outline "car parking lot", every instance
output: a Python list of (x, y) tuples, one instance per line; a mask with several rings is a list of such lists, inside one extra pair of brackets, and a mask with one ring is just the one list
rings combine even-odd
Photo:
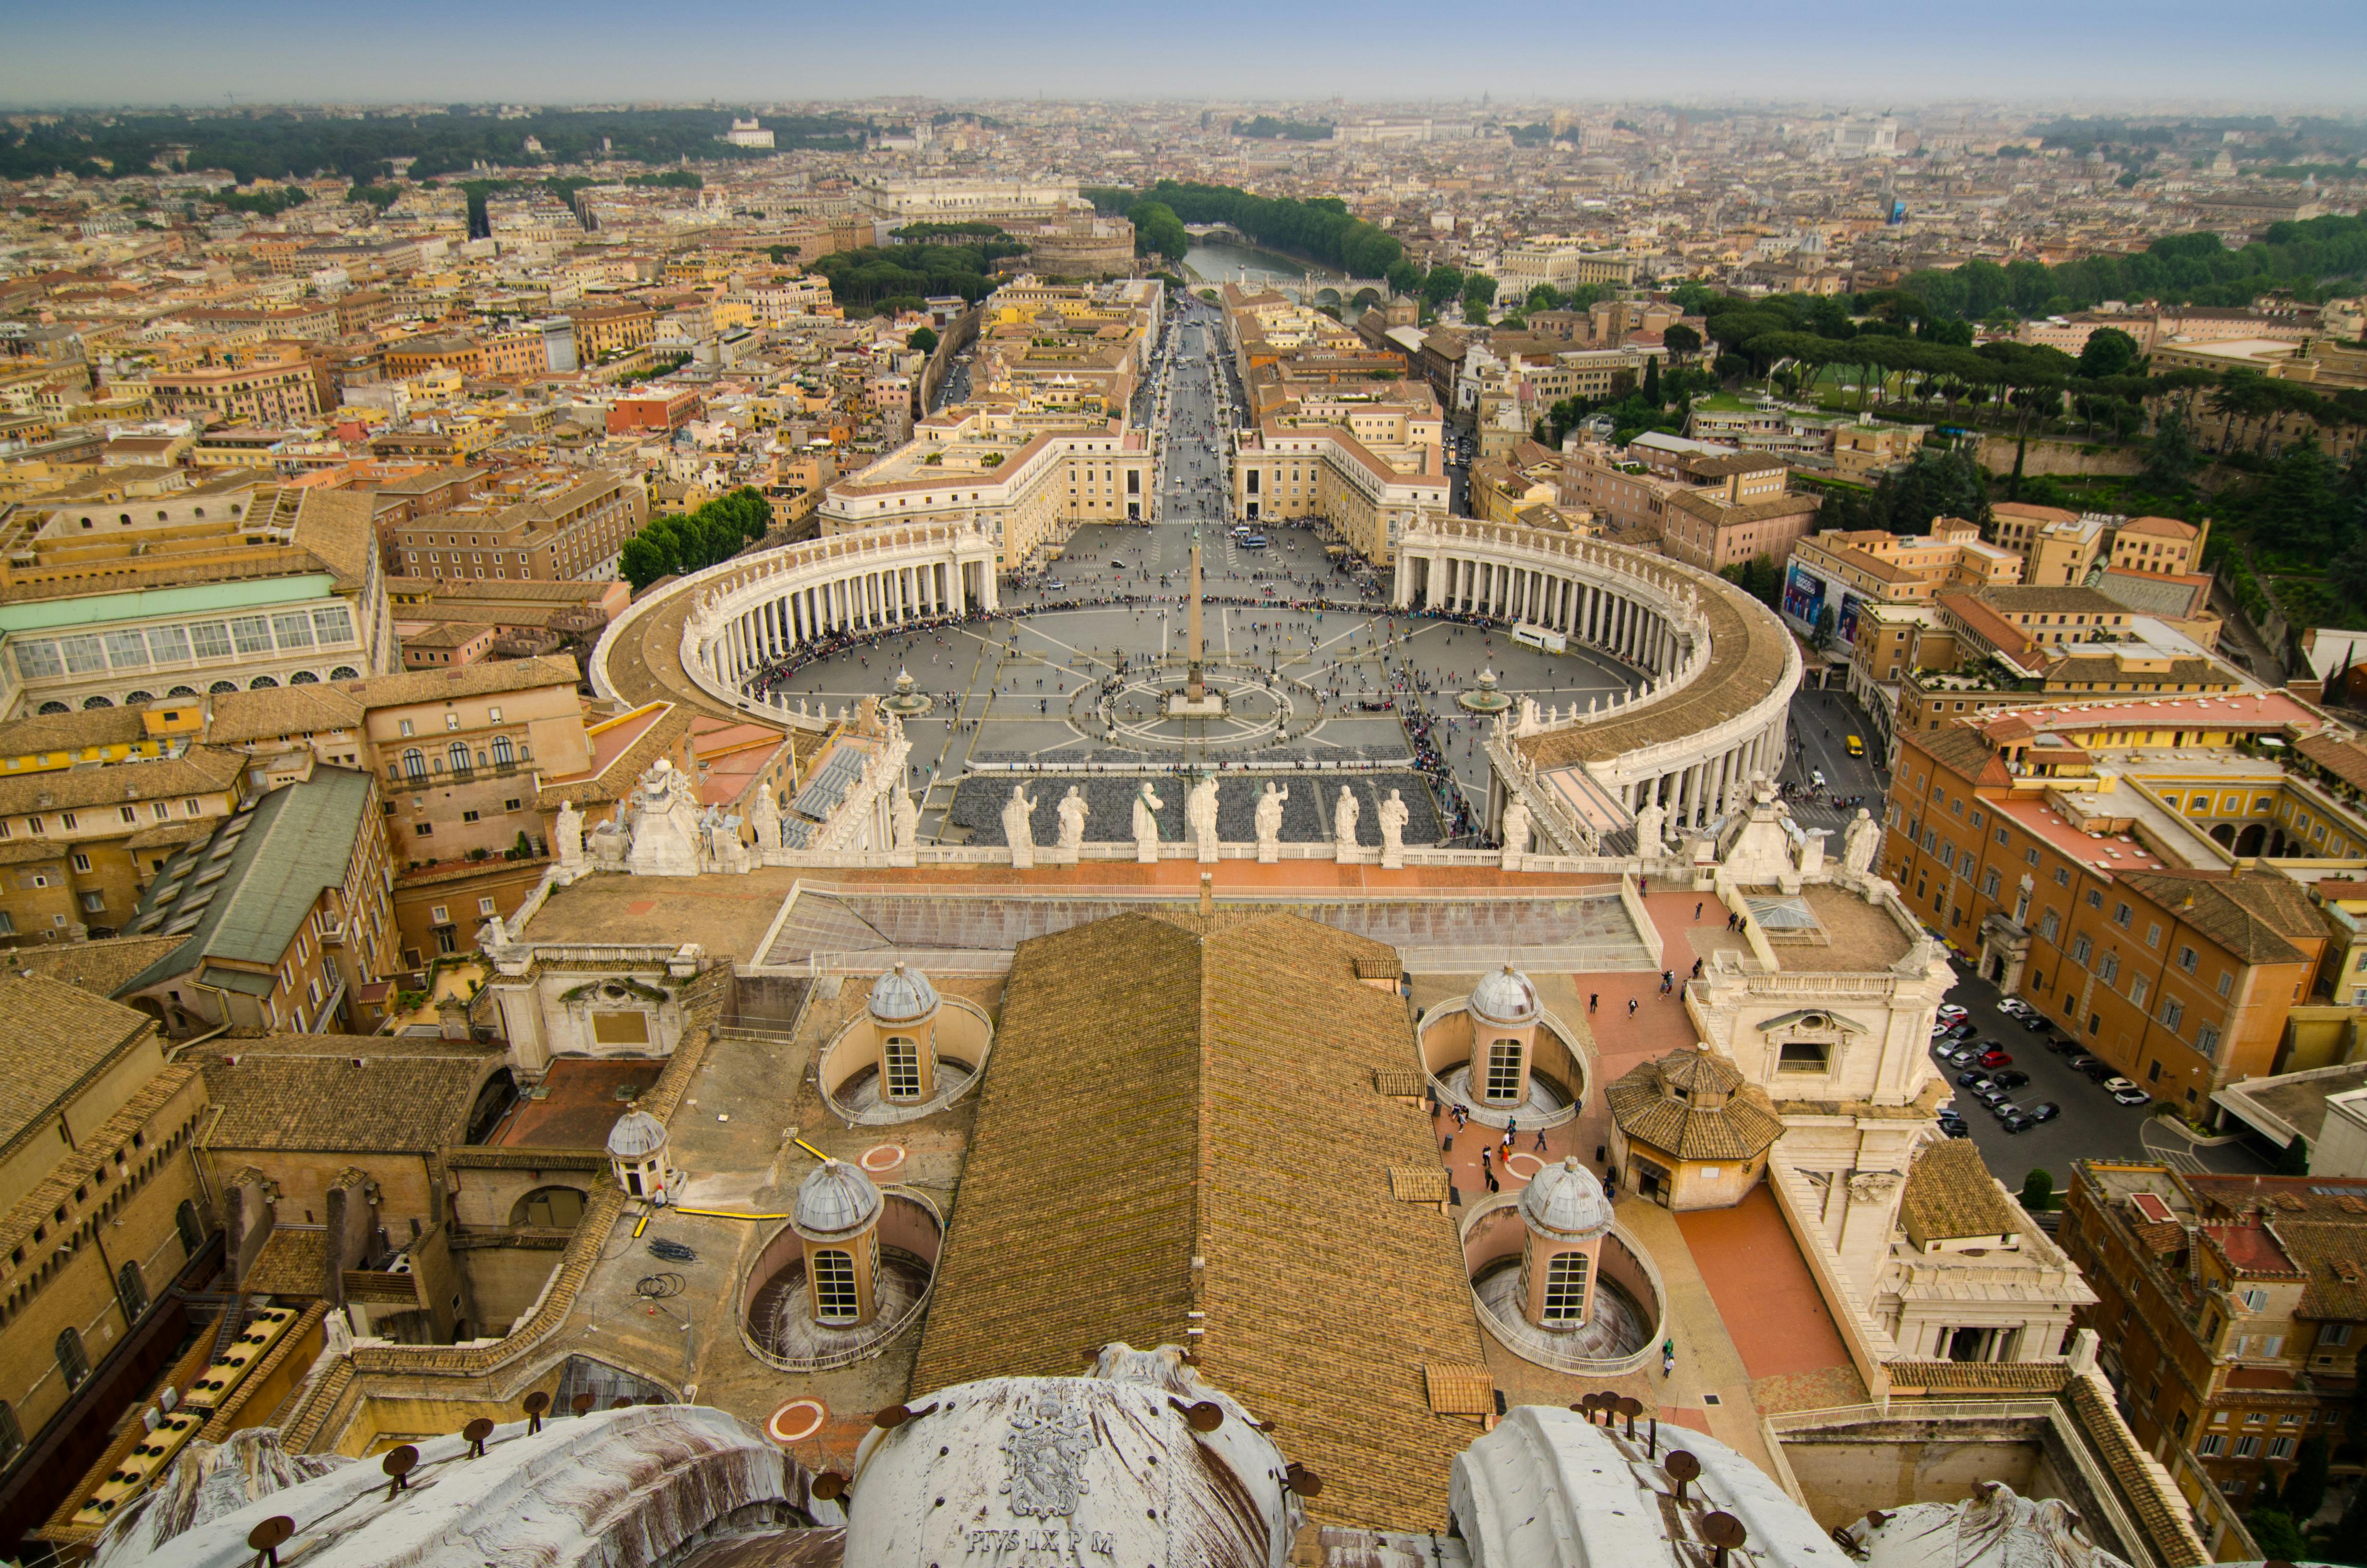
[(2149, 1114), (2146, 1106), (2117, 1105), (2101, 1086), (2069, 1065), (2075, 1057), (2048, 1051), (2045, 1043), (2055, 1029), (2030, 1030), (1999, 1007), (1996, 986), (1966, 973), (1951, 991), (1948, 1001), (1965, 1007), (1977, 1040), (1995, 1040), (2011, 1056), (2010, 1070), (2028, 1074), (2028, 1083), (2010, 1089), (2010, 1102), (2027, 1108), (2046, 1100), (2061, 1106), (2061, 1115), (2019, 1133), (2009, 1133), (1971, 1091), (1955, 1085), (1961, 1069), (1933, 1055), (1933, 1066), (1942, 1072), (1973, 1140), (1994, 1175), (2017, 1192), (2030, 1169), (2047, 1169), (2058, 1192), (2068, 1186), (2073, 1160), (2086, 1158), (2157, 1160), (2183, 1169), (2265, 1174), (2272, 1166), (2248, 1141), (2217, 1147), (2197, 1147)]

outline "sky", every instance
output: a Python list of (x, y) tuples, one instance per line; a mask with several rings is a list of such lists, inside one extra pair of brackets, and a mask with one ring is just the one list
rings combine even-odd
[(1934, 101), (2004, 101), (2054, 109), (2140, 106), (2367, 110), (2367, 0), (1988, 0), (1949, 6), (1916, 0), (1697, 0), (1662, 7), (1586, 0), (1510, 0), (1477, 9), (1406, 0), (1216, 0), (1175, 6), (1056, 0), (820, 6), (806, 0), (705, 0), (692, 6), (623, 0), (404, 0), (399, 5), (323, 5), (316, 0), (0, 0), (0, 105), (353, 102), (781, 101), (914, 94), (944, 98), (1454, 99), (1490, 93), (1498, 101), (1832, 102), (1868, 109)]

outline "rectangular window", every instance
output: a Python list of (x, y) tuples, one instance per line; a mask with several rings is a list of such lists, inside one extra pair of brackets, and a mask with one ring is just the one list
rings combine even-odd
[(18, 644), (15, 650), (16, 661), (21, 676), (28, 680), (54, 676), (63, 673), (56, 642), (47, 640)]
[(104, 673), (106, 666), (101, 639), (95, 635), (76, 635), (62, 639), (59, 645), (62, 653), (67, 672), (74, 674), (90, 674)]
[(2085, 894), (2085, 900), (2089, 907), (2092, 909), (2101, 909), (2101, 899), (2100, 891), (2092, 889)]
[(2112, 916), (2112, 923), (2125, 930), (2130, 926), (2134, 913), (2132, 908), (2127, 903), (2121, 903), (2116, 904)]
[(887, 1096), (892, 1100), (908, 1101), (919, 1098), (922, 1085), (917, 1040), (907, 1037), (892, 1037), (887, 1041), (885, 1050), (884, 1076)]
[(1548, 1260), (1542, 1316), (1546, 1324), (1574, 1324), (1581, 1320), (1586, 1292), (1588, 1256), (1580, 1252), (1567, 1252), (1555, 1255)]
[(1517, 1040), (1501, 1040), (1492, 1043), (1489, 1049), (1485, 1096), (1491, 1101), (1508, 1101), (1516, 1098), (1520, 1092), (1522, 1051)]
[(2293, 1457), (2296, 1447), (2296, 1440), (2289, 1437), (2281, 1437), (2272, 1439), (2269, 1445), (2268, 1457), (2273, 1460), (2288, 1460)]
[(110, 666), (117, 669), (135, 669), (146, 667), (149, 662), (146, 641), (141, 631), (134, 630), (111, 631), (105, 634), (106, 650)]
[(231, 656), (233, 651), (226, 626), (221, 622), (192, 623), (188, 628), (192, 647), (197, 657), (202, 659), (225, 658)]
[(2119, 954), (2115, 951), (2107, 953), (2097, 971), (2098, 977), (2105, 983), (2109, 985), (2116, 982), (2120, 967)]
[(1984, 876), (1981, 885), (1981, 890), (1984, 896), (1993, 899), (1997, 897), (2000, 884), (2000, 873), (1997, 868), (1991, 868)]
[(2237, 1438), (2234, 1447), (2233, 1457), (2239, 1459), (2248, 1459), (2258, 1456), (2259, 1447), (2259, 1437), (2247, 1435)]
[(2148, 948), (2158, 948), (2162, 928), (2158, 922), (2150, 923), (2146, 939)]
[(2178, 1032), (2182, 1022), (2183, 1004), (2176, 998), (2166, 996), (2161, 1006), (2161, 1020), (2165, 1028), (2174, 1033)]
[(229, 622), (232, 637), (237, 653), (241, 654), (268, 654), (275, 651), (268, 619), (262, 616), (235, 618)]
[(311, 616), (302, 611), (275, 614), (270, 618), (279, 648), (284, 649), (311, 648), (314, 643)]
[(2224, 971), (2219, 975), (2216, 984), (2217, 994), (2224, 998), (2230, 994), (2233, 976), (2232, 971)]
[(2199, 1025), (2196, 1039), (2197, 1049), (2207, 1055), (2214, 1051), (2220, 1039), (2220, 1031), (2216, 1026), (2208, 1022)]
[(2323, 1347), (2339, 1347), (2350, 1345), (2353, 1325), (2346, 1322), (2324, 1324), (2319, 1333), (2318, 1344)]
[(817, 1318), (823, 1322), (848, 1322), (858, 1316), (859, 1305), (852, 1254), (840, 1249), (827, 1248), (814, 1252), (815, 1302)]
[(2056, 939), (2060, 926), (2059, 917), (2056, 912), (2050, 909), (2043, 913), (2039, 933), (2043, 939), (2052, 942)]
[(190, 645), (187, 630), (179, 626), (152, 627), (146, 632), (148, 650), (153, 660), (159, 665), (185, 664), (190, 658)]
[(2054, 873), (2054, 881), (2058, 887), (2067, 887), (2069, 880), (2067, 869), (2058, 865)]
[(2129, 989), (2129, 998), (2134, 1005), (2142, 1007), (2146, 1005), (2149, 991), (2149, 981), (2144, 973), (2133, 973)]
[(2076, 937), (2071, 951), (2071, 957), (2074, 962), (2085, 964), (2092, 949), (2090, 937), (2083, 933)]
[(71, 862), (74, 869), (78, 872), (88, 873), (92, 869), (92, 864), (86, 853), (77, 851), (71, 856)]
[(2198, 953), (2191, 946), (2181, 946), (2177, 956), (2177, 961), (2180, 968), (2189, 974), (2193, 974), (2196, 971), (2198, 963)]
[(2208, 1433), (2199, 1442), (2197, 1451), (2202, 1457), (2218, 1457), (2224, 1453), (2225, 1446), (2225, 1437), (2217, 1433)]
[(323, 646), (346, 643), (355, 641), (351, 613), (345, 606), (338, 605), (311, 610), (311, 618), (318, 642)]

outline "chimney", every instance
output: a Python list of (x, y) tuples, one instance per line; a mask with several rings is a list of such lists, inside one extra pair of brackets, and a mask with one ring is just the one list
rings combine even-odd
[(1199, 877), (1199, 912), (1204, 917), (1213, 915), (1213, 873), (1203, 871)]

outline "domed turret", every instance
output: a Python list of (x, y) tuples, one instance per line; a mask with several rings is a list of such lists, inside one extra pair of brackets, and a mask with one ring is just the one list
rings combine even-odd
[(1518, 1201), (1523, 1219), (1532, 1229), (1559, 1241), (1583, 1241), (1607, 1233), (1613, 1223), (1612, 1206), (1598, 1178), (1574, 1157), (1569, 1157), (1559, 1165), (1548, 1165), (1531, 1180)]
[(880, 975), (872, 985), (867, 1006), (871, 1017), (882, 1023), (914, 1024), (934, 1015), (939, 1005), (938, 994), (923, 972), (898, 962), (890, 972)]
[(798, 1187), (789, 1226), (803, 1244), (811, 1316), (818, 1324), (846, 1326), (869, 1324), (878, 1312), (876, 1287), (881, 1264), (878, 1225), (885, 1207), (879, 1190), (858, 1166), (827, 1158)]
[(1539, 1019), (1542, 1010), (1534, 983), (1508, 962), (1500, 971), (1484, 976), (1475, 986), (1466, 1004), (1475, 1017), (1488, 1023), (1509, 1028), (1530, 1026)]
[(866, 1228), (878, 1219), (883, 1203), (878, 1189), (858, 1166), (836, 1160), (826, 1160), (800, 1183), (794, 1206), (792, 1226), (802, 1237), (818, 1242), (843, 1241)]
[(663, 1122), (639, 1108), (637, 1101), (614, 1123), (606, 1143), (614, 1176), (629, 1195), (638, 1198), (657, 1198), (663, 1195), (666, 1178), (667, 1130)]

